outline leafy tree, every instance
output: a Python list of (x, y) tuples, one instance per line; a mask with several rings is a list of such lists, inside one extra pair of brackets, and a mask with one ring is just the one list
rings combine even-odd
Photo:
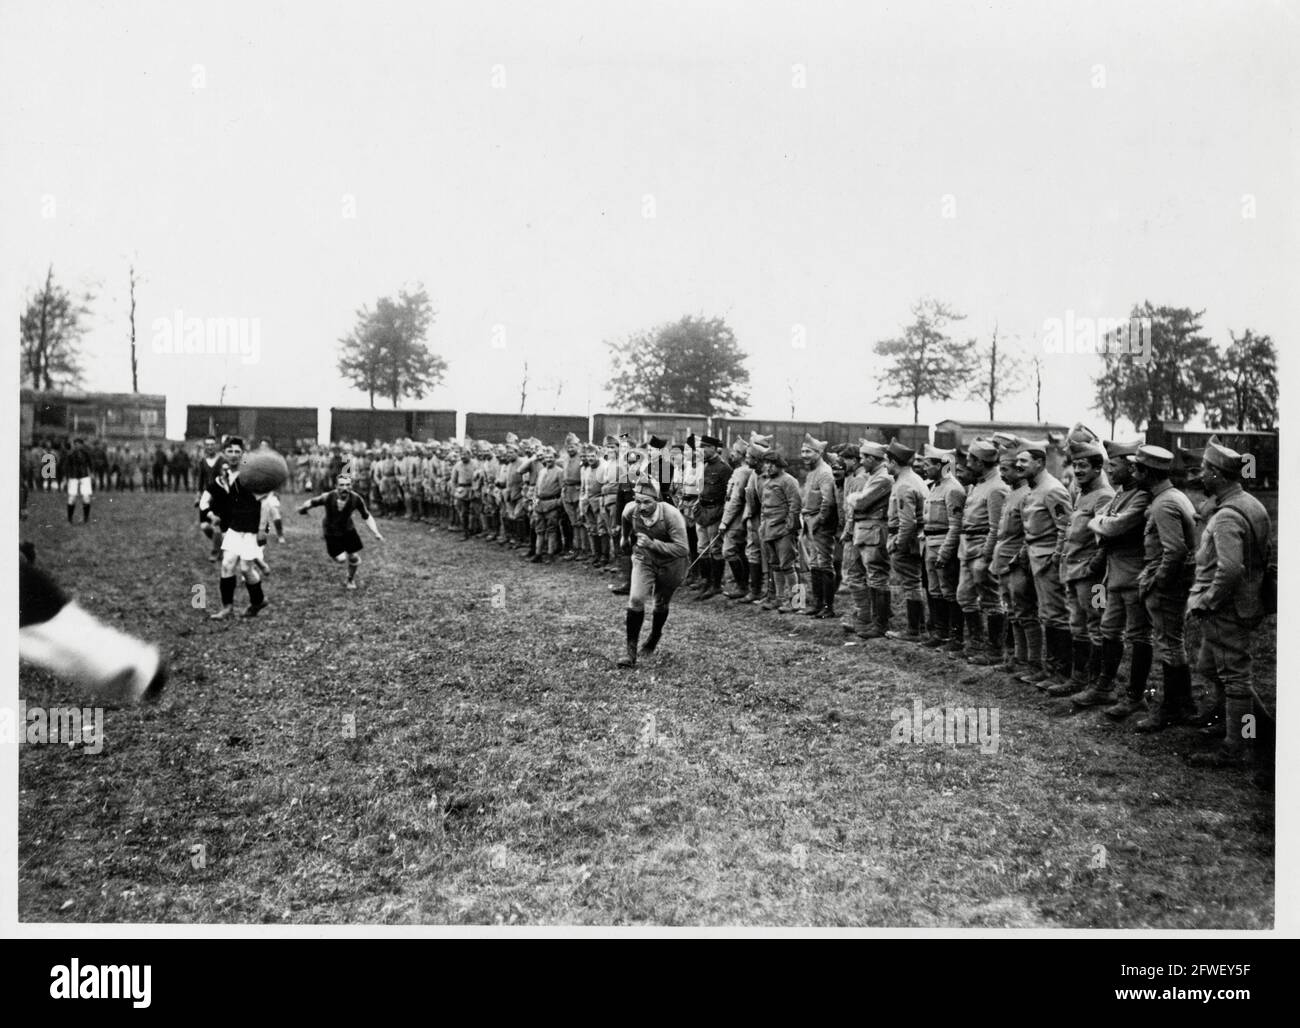
[(1115, 438), (1115, 427), (1123, 408), (1123, 397), (1126, 386), (1125, 371), (1129, 365), (1127, 355), (1107, 352), (1102, 354), (1104, 371), (1094, 380), (1095, 393), (1093, 409), (1101, 413), (1109, 423), (1109, 438)]
[(400, 291), (396, 300), (384, 296), (377, 301), (374, 310), (364, 307), (357, 311), (357, 323), (348, 334), (340, 339), (339, 373), (357, 389), (367, 393), (372, 409), (377, 394), (389, 398), (395, 409), (403, 397), (421, 398), (442, 382), (447, 366), (445, 361), (428, 350), (423, 340), (435, 315), (426, 291), (421, 287), (415, 292)]
[(1279, 396), (1276, 349), (1269, 335), (1256, 335), (1248, 327), (1240, 338), (1230, 332), (1231, 343), (1223, 356), (1218, 390), (1206, 403), (1205, 421), (1210, 428), (1245, 430), (1249, 429), (1264, 430), (1273, 428), (1277, 425)]
[(85, 322), (93, 296), (88, 292), (77, 298), (54, 282), (51, 264), (44, 285), (28, 301), (25, 312), (20, 316), (21, 381), (29, 382), (33, 388), (47, 390), (80, 384), (82, 377), (78, 351), (81, 338), (87, 327)]
[(607, 343), (611, 351), (612, 376), (605, 387), (612, 393), (612, 403), (621, 408), (651, 412), (684, 412), (715, 416), (738, 416), (748, 407), (750, 375), (745, 363), (746, 357), (723, 319), (686, 316), (677, 321), (630, 336), (624, 343)]
[(996, 405), (1007, 396), (1023, 390), (1027, 383), (1023, 357), (1008, 349), (1005, 343), (1000, 344), (996, 324), (990, 342), (987, 346), (976, 346), (975, 369), (974, 373), (978, 376), (970, 388), (969, 398), (980, 400), (986, 404), (990, 421), (996, 420)]
[(947, 400), (969, 389), (969, 380), (975, 372), (976, 363), (970, 342), (956, 342), (944, 332), (950, 323), (965, 318), (940, 301), (924, 298), (912, 307), (913, 321), (905, 327), (901, 337), (878, 341), (873, 347), (876, 354), (892, 359), (885, 372), (886, 380), (879, 397), (880, 402), (891, 403), (910, 401), (915, 423), (919, 423), (919, 403), (921, 399)]

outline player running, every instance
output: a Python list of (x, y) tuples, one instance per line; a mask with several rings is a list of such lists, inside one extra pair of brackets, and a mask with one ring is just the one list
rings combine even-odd
[(321, 506), (325, 508), (323, 532), (327, 552), (331, 559), (341, 562), (346, 561), (348, 566), (347, 589), (356, 590), (355, 576), (360, 563), (361, 540), (352, 522), (353, 512), (359, 515), (376, 540), (384, 541), (375, 519), (368, 509), (363, 498), (351, 489), (352, 476), (345, 471), (338, 476), (335, 489), (317, 496), (298, 507), (298, 513), (305, 515), (313, 507)]

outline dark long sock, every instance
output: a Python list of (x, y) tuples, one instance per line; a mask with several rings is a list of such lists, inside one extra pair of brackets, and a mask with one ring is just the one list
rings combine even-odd
[(636, 648), (645, 617), (645, 610), (628, 609), (626, 616), (626, 633), (628, 646)]
[(247, 583), (247, 589), (250, 601), (254, 606), (261, 606), (264, 602), (264, 596), (262, 586), (260, 582), (256, 583)]
[(67, 521), (70, 523), (74, 520), (75, 506), (74, 502), (67, 505)]
[(83, 523), (87, 523), (90, 519), (91, 507), (90, 502), (86, 501), (83, 505)]
[(233, 605), (237, 581), (235, 576), (221, 577), (219, 581), (219, 585), (221, 601), (223, 607), (227, 607)]

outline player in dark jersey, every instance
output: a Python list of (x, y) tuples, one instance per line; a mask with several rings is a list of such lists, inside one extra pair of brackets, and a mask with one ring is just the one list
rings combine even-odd
[(203, 496), (209, 490), (209, 485), (220, 477), (227, 465), (226, 459), (218, 448), (218, 442), (214, 436), (207, 436), (204, 441), (204, 455), (197, 463), (196, 469), (197, 485), (197, 495), (195, 505), (198, 509), (198, 518), (201, 529), (213, 544), (208, 558), (210, 562), (217, 562), (222, 546), (222, 537), (220, 529), (212, 524), (208, 511), (203, 502)]
[(361, 540), (352, 522), (354, 512), (359, 516), (377, 540), (383, 540), (374, 517), (369, 511), (362, 497), (351, 489), (352, 479), (350, 472), (344, 470), (337, 476), (335, 489), (317, 496), (299, 506), (298, 513), (305, 514), (313, 507), (324, 506), (323, 535), (327, 552), (330, 558), (340, 562), (346, 561), (348, 566), (347, 589), (352, 590), (356, 588), (355, 576), (360, 563)]
[(222, 620), (233, 613), (233, 602), (239, 575), (243, 576), (251, 602), (243, 617), (254, 617), (267, 606), (258, 565), (262, 558), (266, 537), (261, 531), (264, 515), (263, 505), (269, 493), (256, 494), (239, 483), (238, 472), (243, 453), (243, 439), (231, 436), (226, 441), (225, 457), (227, 465), (216, 479), (210, 482), (200, 499), (200, 509), (205, 511), (214, 528), (222, 531), (220, 581), (221, 609), (210, 617)]

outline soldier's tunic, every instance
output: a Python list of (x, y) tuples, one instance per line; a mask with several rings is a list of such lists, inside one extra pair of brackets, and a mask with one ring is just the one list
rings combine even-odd
[(733, 473), (731, 465), (719, 455), (715, 455), (712, 459), (705, 461), (701, 472), (700, 495), (695, 519), (699, 536), (699, 547), (702, 554), (717, 535), (726, 501), (728, 485)]
[(1107, 508), (1115, 494), (1104, 475), (1099, 475), (1088, 490), (1074, 489), (1074, 503), (1063, 552), (1062, 577), (1065, 586), (1070, 628), (1073, 639), (1086, 639), (1098, 647), (1102, 640), (1101, 624), (1104, 605), (1102, 582), (1105, 573), (1106, 557), (1089, 523), (1096, 514)]
[[(388, 509), (400, 504), (402, 498), (400, 485), (397, 475), (396, 461), (391, 455), (385, 455), (378, 461), (376, 469), (379, 480), (379, 487), (382, 504)], [(320, 480), (316, 472), (313, 479), (318, 483), (315, 489), (320, 490)]]
[(719, 528), (724, 531), (721, 556), (726, 560), (744, 558), (747, 532), (746, 514), (747, 508), (747, 494), (750, 484), (756, 473), (753, 468), (743, 463), (735, 468), (727, 484), (726, 500)]
[(1022, 517), (1026, 544), (1038, 605), (1038, 617), (1044, 628), (1068, 629), (1069, 624), (1064, 587), (1060, 574), (1061, 559), (1070, 522), (1071, 506), (1068, 492), (1060, 481), (1044, 469), (1036, 483), (1031, 485), (1023, 507)]
[(986, 470), (983, 478), (972, 484), (964, 507), (959, 548), (960, 574), (956, 599), (964, 612), (997, 612), (1001, 606), (997, 580), (989, 573), (996, 544), (996, 532), (1009, 487), (1001, 478), (996, 468)]
[(498, 460), (494, 457), (490, 457), (482, 460), (479, 471), (481, 484), (480, 489), (483, 516), (487, 521), (494, 518), (499, 508), (499, 496), (496, 485), (499, 468)]
[(1261, 584), (1271, 556), (1271, 521), (1263, 505), (1236, 483), (1214, 503), (1196, 553), (1195, 572), (1187, 609), (1198, 612), (1203, 636), (1197, 666), (1229, 699), (1250, 700), (1252, 684), (1252, 655), (1254, 636), (1265, 616), (1260, 595)]
[(809, 471), (803, 487), (801, 513), (803, 530), (801, 536), (805, 559), (810, 569), (831, 571), (833, 567), (833, 546), (838, 524), (838, 516), (836, 502), (836, 487), (833, 473), (824, 460), (819, 460), (815, 466)]
[(462, 527), (468, 532), (472, 488), (474, 483), (474, 470), (472, 462), (462, 458), (457, 461), (451, 472), (451, 481), (456, 509), (462, 520)]
[(924, 557), (929, 594), (950, 601), (957, 600), (960, 568), (959, 557), (964, 511), (967, 500), (966, 490), (946, 469), (938, 481), (933, 484), (926, 499), (923, 533), (925, 550)]
[(853, 542), (854, 530), (853, 509), (855, 505), (854, 496), (865, 488), (869, 475), (864, 466), (860, 465), (854, 472), (846, 476), (843, 487), (842, 518), (843, 522), (839, 537), (842, 544), (842, 575), (857, 606), (865, 607), (866, 572), (861, 552)]
[(764, 561), (760, 533), (762, 509), (762, 495), (763, 477), (758, 470), (749, 476), (746, 486), (744, 519), (746, 534), (745, 558), (749, 563), (764, 566)]
[(862, 487), (848, 493), (845, 500), (852, 520), (852, 542), (860, 557), (865, 572), (867, 588), (882, 590), (890, 588), (891, 560), (887, 545), (889, 536), (888, 521), (894, 483), (886, 465), (883, 461), (874, 472), (870, 473)]
[(1188, 664), (1183, 641), (1186, 605), (1192, 577), (1195, 511), (1189, 499), (1167, 480), (1162, 480), (1152, 490), (1143, 533), (1144, 565), (1138, 577), (1139, 594), (1143, 597), (1151, 623), (1154, 659), (1165, 665), (1179, 667)]
[(925, 484), (911, 467), (901, 467), (892, 487), (888, 504), (888, 530), (889, 534), (892, 584), (897, 585), (904, 600), (923, 601), (921, 542), (926, 494)]
[(703, 464), (692, 455), (692, 459), (684, 462), (681, 472), (681, 508), (689, 526), (693, 526), (698, 512), (699, 498), (703, 480)]
[(761, 478), (760, 506), (760, 536), (767, 569), (773, 573), (788, 574), (794, 570), (795, 550), (802, 500), (797, 480), (786, 471), (781, 471), (775, 476)]
[[(632, 610), (644, 610), (647, 600), (653, 597), (653, 609), (661, 611), (668, 609), (673, 594), (685, 577), (689, 553), (685, 521), (681, 513), (669, 503), (659, 501), (653, 514), (648, 517), (641, 514), (636, 503), (632, 500), (621, 510), (620, 529), (634, 542), (628, 608)], [(642, 534), (649, 538), (645, 546), (635, 540)]]
[(603, 460), (598, 470), (598, 480), (600, 487), (602, 515), (605, 523), (605, 533), (616, 541), (621, 535), (620, 512), (618, 502), (620, 465), (617, 457)]
[(588, 461), (584, 459), (580, 472), (579, 510), (583, 525), (592, 538), (606, 534), (604, 520), (601, 514), (599, 476), (599, 464), (594, 466)]
[(1022, 480), (1014, 489), (1010, 490), (1003, 505), (990, 573), (999, 584), (999, 592), (1008, 615), (1014, 621), (1023, 625), (1038, 622), (1037, 600), (1025, 542), (1025, 535), (1023, 519), (1024, 505), (1030, 490), (1028, 484)]

